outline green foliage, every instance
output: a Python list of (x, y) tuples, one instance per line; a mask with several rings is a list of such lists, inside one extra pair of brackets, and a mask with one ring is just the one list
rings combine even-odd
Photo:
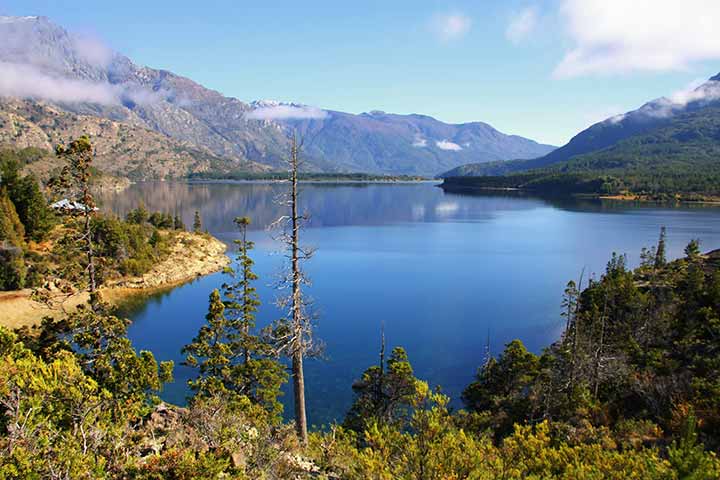
[(22, 176), (20, 172), (22, 158), (9, 151), (0, 152), (0, 187), (5, 189), (10, 199), (14, 205), (19, 218), (24, 227), (24, 234), (28, 240), (40, 241), (44, 240), (56, 221), (40, 188), (40, 184), (34, 176), (30, 175)]
[(162, 384), (172, 380), (173, 362), (157, 363), (152, 353), (148, 351), (136, 352), (126, 334), (129, 321), (110, 314), (110, 306), (104, 303), (97, 292), (92, 294), (89, 302), (80, 306), (66, 317), (58, 321), (47, 320), (35, 348), (49, 359), (59, 350), (66, 350), (74, 352), (78, 362), (88, 376), (94, 379), (100, 387), (112, 392), (120, 408), (128, 405), (141, 409), (131, 412), (140, 415), (148, 394), (161, 391)]
[(195, 211), (194, 215), (193, 226), (193, 230), (196, 234), (197, 233), (201, 232), (202, 228), (202, 224), (200, 215), (199, 211)]
[(117, 451), (115, 443), (122, 440), (122, 427), (118, 428), (112, 416), (110, 393), (100, 388), (96, 382), (85, 374), (73, 355), (62, 351), (47, 363), (30, 352), (11, 334), (0, 327), (0, 402), (4, 407), (0, 422), (4, 432), (0, 442), (4, 455), (0, 455), (0, 478), (98, 478), (106, 475), (108, 467), (121, 451)]
[(625, 256), (613, 254), (603, 277), (592, 281), (580, 295), (572, 284), (567, 289), (563, 309), (567, 324), (565, 335), (539, 357), (525, 351), (517, 341), (511, 342), (497, 360), (490, 359), (479, 372), (477, 380), (464, 391), (463, 400), (476, 417), (469, 417), (467, 427), (476, 431), (491, 430), (498, 439), (508, 434), (513, 425), (549, 419), (568, 431), (583, 432), (590, 425), (612, 428), (619, 425), (649, 425), (641, 441), (661, 445), (664, 437), (677, 439), (689, 409), (697, 416), (698, 455), (704, 456), (703, 447), (713, 449), (720, 447), (720, 402), (720, 385), (716, 373), (720, 368), (720, 352), (717, 340), (720, 336), (720, 258), (717, 252), (709, 256), (700, 254), (698, 242), (694, 241), (687, 246), (686, 258), (668, 263), (659, 260), (656, 252), (635, 272), (627, 270)]
[(141, 202), (138, 207), (131, 211), (127, 214), (126, 219), (129, 223), (132, 223), (140, 225), (145, 224), (149, 219), (150, 215), (145, 207), (144, 203)]
[(720, 153), (720, 108), (713, 106), (689, 112), (674, 118), (670, 124), (620, 141), (611, 146), (584, 154), (573, 156), (569, 160), (538, 168), (542, 159), (494, 164), (471, 165), (458, 173), (472, 176), (446, 178), (446, 188), (516, 188), (546, 194), (620, 194), (629, 193), (662, 200), (674, 200), (677, 194), (688, 200), (720, 196), (720, 164), (716, 161)]
[(173, 228), (176, 230), (182, 230), (182, 231), (186, 230), (185, 224), (183, 222), (179, 215), (175, 214), (173, 221)]
[(698, 441), (696, 430), (696, 417), (691, 412), (686, 421), (685, 429), (679, 441), (675, 440), (668, 450), (668, 455), (669, 461), (678, 475), (678, 479), (689, 480), (710, 480), (720, 478), (720, 465), (713, 454), (708, 455)]
[(390, 426), (400, 429), (404, 428), (414, 409), (419, 403), (418, 381), (415, 377), (407, 355), (404, 349), (400, 347), (395, 347), (385, 365), (385, 361), (381, 354), (380, 365), (374, 365), (367, 369), (359, 380), (354, 383), (352, 387), (355, 394), (355, 401), (346, 416), (344, 423), (345, 428), (361, 433), (371, 424)]
[(365, 447), (356, 448), (354, 437), (339, 429), (334, 429), (328, 434), (311, 436), (310, 453), (324, 473), (345, 479), (458, 479), (462, 478), (483, 479), (553, 479), (582, 480), (639, 478), (662, 480), (676, 478), (668, 461), (663, 459), (656, 450), (644, 449), (621, 452), (613, 448), (611, 439), (603, 437), (591, 442), (575, 445), (553, 438), (552, 425), (544, 421), (535, 426), (518, 427), (499, 445), (495, 445), (488, 437), (467, 432), (458, 425), (457, 417), (450, 415), (440, 398), (433, 408), (417, 411), (412, 420), (412, 431), (405, 432), (386, 426), (371, 426), (364, 433)]
[(14, 290), (23, 288), (25, 284), (26, 268), (23, 251), (24, 241), (24, 227), (17, 214), (13, 203), (7, 195), (4, 188), (0, 186), (0, 290)]
[(488, 420), (489, 425), (498, 435), (503, 436), (511, 432), (514, 424), (524, 421), (531, 413), (532, 407), (528, 392), (533, 382), (537, 379), (540, 369), (540, 363), (539, 358), (527, 350), (519, 340), (514, 340), (506, 346), (504, 351), (497, 360), (491, 357), (479, 371), (475, 381), (466, 388), (462, 395), (463, 402), (471, 412), (485, 413), (489, 416)]
[(281, 385), (288, 379), (283, 367), (276, 359), (271, 345), (255, 332), (255, 315), (260, 302), (253, 284), (257, 277), (252, 270), (253, 262), (248, 253), (254, 244), (245, 237), (250, 220), (243, 217), (234, 220), (242, 236), (235, 242), (238, 247), (237, 262), (240, 268), (239, 273), (229, 268), (226, 272), (236, 281), (223, 284), (223, 296), (217, 289), (211, 293), (206, 321), (192, 342), (182, 350), (187, 355), (185, 364), (198, 369), (200, 375), (189, 383), (198, 396), (231, 395), (247, 398), (264, 408), (272, 419), (277, 420), (282, 412), (282, 405), (278, 400)]

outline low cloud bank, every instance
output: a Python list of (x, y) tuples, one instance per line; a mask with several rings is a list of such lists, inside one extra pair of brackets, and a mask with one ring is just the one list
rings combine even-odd
[(441, 141), (436, 141), (435, 143), (438, 148), (442, 150), (451, 151), (458, 151), (463, 150), (461, 146), (455, 143), (448, 140), (443, 140)]
[(43, 70), (34, 65), (5, 62), (0, 62), (0, 96), (11, 97), (41, 99), (54, 102), (73, 103), (92, 103), (111, 106), (132, 104), (147, 105), (159, 102), (172, 97), (172, 92), (165, 90), (155, 91), (137, 84), (114, 84), (62, 77)]
[(280, 120), (303, 119), (322, 119), (327, 118), (328, 114), (327, 112), (316, 107), (306, 106), (284, 105), (276, 105), (258, 108), (246, 114), (245, 118), (256, 120)]
[(42, 99), (59, 102), (88, 102), (109, 105), (121, 103), (122, 92), (120, 88), (106, 83), (98, 83), (75, 79), (71, 79), (60, 77), (47, 73), (32, 65), (0, 62), (0, 95), (13, 97)]

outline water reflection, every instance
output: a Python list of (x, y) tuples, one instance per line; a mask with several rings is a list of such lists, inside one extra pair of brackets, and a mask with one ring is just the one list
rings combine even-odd
[[(482, 360), (488, 331), (494, 354), (513, 338), (519, 338), (532, 350), (539, 351), (558, 336), (563, 323), (559, 315), (561, 295), (567, 280), (577, 278), (582, 270), (600, 273), (612, 251), (630, 253), (630, 264), (637, 264), (640, 249), (655, 242), (661, 225), (668, 226), (668, 256), (679, 256), (689, 239), (700, 237), (705, 249), (720, 248), (720, 210), (716, 208), (667, 207), (601, 201), (544, 199), (508, 194), (474, 195), (447, 193), (432, 184), (354, 185), (302, 184), (301, 203), (313, 215), (303, 240), (319, 250), (306, 267), (313, 283), (309, 293), (317, 300), (321, 316), (317, 334), (327, 344), (327, 360), (307, 362), (309, 422), (319, 424), (341, 418), (352, 399), (351, 383), (377, 358), (380, 324), (384, 322), (389, 345), (406, 346), (418, 376), (442, 387), (456, 401)], [(257, 319), (261, 326), (280, 316), (271, 303), (276, 293), (270, 286), (283, 258), (273, 254), (279, 247), (263, 229), (282, 213), (273, 199), (286, 188), (283, 184), (241, 183), (191, 184), (159, 183), (134, 185), (125, 192), (102, 196), (102, 207), (122, 215), (143, 200), (148, 209), (180, 213), (188, 226), (195, 210), (200, 210), (205, 228), (227, 241), (234, 237), (232, 218), (243, 214), (252, 217), (258, 292), (264, 302)], [(138, 348), (153, 350), (158, 359), (181, 361), (180, 348), (191, 340), (203, 322), (209, 292), (223, 284), (223, 276), (216, 273), (168, 292), (141, 299), (125, 311), (133, 321), (129, 334)], [(169, 401), (182, 402), (187, 392), (185, 382), (193, 372), (178, 365), (175, 382), (163, 394)]]
[[(493, 196), (489, 202), (463, 201), (463, 196), (445, 193), (431, 184), (308, 184), (301, 184), (300, 196), (301, 210), (311, 212), (309, 227), (328, 227), (346, 225), (376, 225), (407, 222), (475, 221), (490, 217), (501, 211), (541, 208), (547, 204), (539, 199), (504, 196)], [(239, 214), (253, 218), (252, 230), (263, 229), (284, 213), (274, 200), (288, 188), (280, 183), (231, 182), (201, 183), (152, 182), (135, 184), (120, 195), (108, 191), (100, 195), (97, 201), (105, 209), (124, 215), (142, 201), (150, 211), (160, 210), (180, 214), (186, 225), (191, 225), (195, 209), (200, 211), (204, 226), (212, 233), (232, 232), (233, 226), (232, 219)]]

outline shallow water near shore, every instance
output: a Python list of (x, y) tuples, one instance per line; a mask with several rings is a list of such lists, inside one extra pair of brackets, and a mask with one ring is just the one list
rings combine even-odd
[[(545, 200), (514, 195), (491, 194), (475, 195), (449, 194), (430, 184), (302, 184), (301, 204), (312, 216), (302, 238), (304, 244), (317, 248), (316, 256), (304, 265), (313, 282), (309, 290), (319, 315), (317, 335), (326, 345), (324, 357), (305, 364), (309, 423), (319, 425), (341, 419), (352, 400), (351, 383), (378, 358), (380, 327), (384, 324), (388, 347), (400, 345), (406, 347), (417, 376), (443, 388), (453, 399), (453, 406), (460, 407), (459, 396), (482, 361), (488, 337), (493, 355), (499, 353), (506, 342), (519, 337), (529, 349), (537, 352), (559, 337), (563, 323), (560, 313), (561, 294), (568, 280), (601, 273), (612, 252), (627, 253), (632, 266), (637, 265), (641, 247), (655, 244), (661, 225), (668, 227), (669, 257), (676, 258), (690, 239), (701, 238), (703, 250), (720, 249), (720, 208), (716, 206), (666, 206), (605, 201)], [(253, 222), (250, 238), (257, 243), (253, 255), (260, 280), (257, 285), (263, 303), (257, 319), (261, 326), (281, 315), (273, 305), (276, 293), (272, 286), (284, 260), (266, 227), (283, 212), (273, 201), (286, 187), (279, 183), (182, 183), (161, 182), (137, 184), (120, 193), (109, 192), (101, 197), (101, 207), (123, 215), (142, 200), (148, 209), (179, 213), (190, 226), (195, 209), (200, 211), (204, 228), (230, 245), (235, 237), (232, 221), (235, 216), (250, 216)], [(121, 311), (133, 321), (129, 334), (137, 348), (152, 350), (158, 359), (176, 361), (175, 381), (162, 394), (166, 400), (181, 404), (187, 395), (186, 382), (194, 372), (180, 365), (180, 348), (191, 340), (204, 320), (209, 293), (224, 282), (223, 274), (212, 274), (166, 292), (135, 299)], [(286, 414), (292, 414), (291, 395), (285, 394)]]

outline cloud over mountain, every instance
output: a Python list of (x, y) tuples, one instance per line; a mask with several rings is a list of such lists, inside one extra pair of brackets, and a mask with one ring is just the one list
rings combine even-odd
[(59, 102), (87, 102), (108, 105), (116, 105), (121, 104), (122, 88), (106, 83), (59, 77), (44, 72), (32, 65), (4, 62), (0, 62), (0, 96), (42, 99)]
[(311, 119), (323, 119), (329, 116), (327, 112), (316, 107), (301, 105), (278, 104), (276, 105), (264, 106), (255, 109), (246, 114), (246, 119), (263, 120), (288, 120)]
[(458, 151), (462, 150), (462, 147), (456, 143), (452, 142), (448, 140), (440, 140), (442, 141), (437, 141), (435, 142), (437, 147), (442, 150), (449, 151)]

